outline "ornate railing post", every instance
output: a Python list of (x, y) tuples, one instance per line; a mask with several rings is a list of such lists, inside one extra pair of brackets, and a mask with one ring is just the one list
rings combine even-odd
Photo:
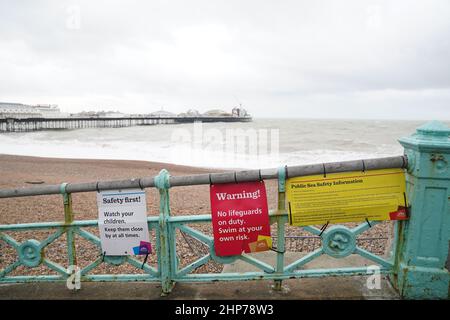
[[(276, 273), (283, 274), (284, 270), (284, 264), (285, 242), (285, 225), (287, 221), (286, 214), (285, 216), (286, 210), (285, 201), (286, 203), (285, 193), (286, 167), (282, 167), (278, 169), (278, 202), (276, 219), (277, 223), (277, 250), (276, 269)], [(274, 280), (274, 290), (281, 291), (282, 289), (282, 280)]]
[(168, 221), (170, 214), (169, 189), (170, 188), (169, 177), (169, 172), (164, 169), (160, 171), (159, 175), (154, 178), (155, 186), (159, 190), (160, 196), (159, 230), (160, 243), (159, 254), (159, 267), (161, 278), (162, 294), (165, 295), (171, 292), (173, 286), (171, 266), (170, 255), (170, 238)]
[(60, 187), (60, 191), (63, 197), (64, 209), (65, 220), (65, 224), (67, 229), (66, 234), (67, 245), (68, 255), (69, 269), (71, 265), (72, 266), (76, 266), (77, 262), (76, 256), (75, 239), (73, 230), (70, 226), (74, 220), (74, 214), (72, 208), (72, 199), (71, 194), (66, 192), (66, 187), (67, 183), (62, 183)]
[(411, 207), (409, 220), (399, 223), (395, 270), (393, 282), (399, 291), (402, 297), (409, 299), (445, 299), (449, 297), (449, 270), (445, 268), (448, 257), (450, 228), (450, 209), (449, 205), (450, 193), (450, 129), (440, 122), (430, 122), (418, 128), (416, 133), (409, 137), (400, 139), (400, 143), (404, 146), (408, 161), (407, 189), (409, 202)]

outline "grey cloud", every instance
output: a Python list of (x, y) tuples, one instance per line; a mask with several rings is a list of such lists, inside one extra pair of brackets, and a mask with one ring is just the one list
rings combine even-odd
[[(3, 75), (0, 79), (0, 96), (2, 100), (35, 103), (57, 103), (66, 111), (78, 111), (89, 107), (103, 109), (113, 108), (129, 112), (145, 112), (163, 107), (178, 112), (194, 107), (203, 110), (215, 107), (228, 108), (240, 101), (256, 116), (273, 116), (409, 118), (450, 118), (450, 19), (450, 3), (446, 1), (373, 1), (331, 1), (102, 1), (0, 1), (0, 69)], [(80, 29), (67, 28), (73, 5), (80, 10)]]

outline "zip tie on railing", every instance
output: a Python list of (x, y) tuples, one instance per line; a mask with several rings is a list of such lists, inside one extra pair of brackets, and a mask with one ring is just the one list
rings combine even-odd
[(143, 178), (139, 178), (138, 183), (139, 186), (141, 190), (144, 190), (144, 188), (141, 183), (141, 179)]
[(369, 226), (370, 229), (372, 226), (369, 221), (367, 217), (366, 219), (365, 219), (367, 223)]
[(263, 181), (261, 173), (261, 169), (259, 169), (259, 181), (262, 182)]
[(278, 251), (277, 248), (270, 248), (270, 250), (275, 252), (278, 253), (283, 254), (287, 251)]
[(97, 181), (96, 184), (96, 190), (99, 194), (100, 193), (99, 186), (99, 181)]
[(327, 228), (329, 224), (329, 221), (326, 221), (328, 222), (324, 225), (323, 225), (321, 229), (320, 228), (321, 231), (319, 235), (319, 237), (322, 235)]
[(362, 161), (362, 165), (363, 167), (362, 171), (364, 174), (366, 170), (365, 166), (365, 163), (363, 159)]
[(144, 266), (147, 261), (149, 254), (150, 253), (147, 253), (144, 260), (142, 265), (141, 268), (142, 269), (144, 269)]

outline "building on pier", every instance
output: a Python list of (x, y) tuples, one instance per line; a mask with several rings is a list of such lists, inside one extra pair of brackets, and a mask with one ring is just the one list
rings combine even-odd
[(29, 105), (17, 103), (0, 102), (0, 118), (12, 118), (16, 119), (35, 118), (60, 118), (67, 117), (70, 115), (67, 113), (62, 113), (57, 105), (53, 104), (45, 104)]
[(42, 113), (37, 109), (32, 106), (19, 103), (0, 102), (0, 118), (14, 118), (18, 119), (29, 118), (36, 118), (43, 117)]
[(162, 109), (157, 111), (156, 111), (149, 114), (150, 117), (176, 117), (176, 114), (166, 111)]
[(228, 112), (218, 109), (212, 109), (214, 110), (205, 111), (207, 112), (203, 113), (203, 116), (210, 117), (228, 117), (232, 115)]
[(67, 117), (70, 115), (67, 113), (62, 113), (59, 108), (58, 105), (54, 104), (39, 104), (32, 106), (32, 107), (42, 114), (42, 117), (47, 118), (60, 118)]

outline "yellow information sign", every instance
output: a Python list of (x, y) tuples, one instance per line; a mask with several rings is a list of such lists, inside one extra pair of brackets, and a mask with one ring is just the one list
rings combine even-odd
[(289, 208), (289, 218), (290, 224), (296, 226), (316, 225), (332, 223), (354, 222), (367, 220), (407, 220), (406, 184), (404, 169), (384, 169), (377, 170), (341, 173), (291, 178), (286, 181), (286, 189)]

